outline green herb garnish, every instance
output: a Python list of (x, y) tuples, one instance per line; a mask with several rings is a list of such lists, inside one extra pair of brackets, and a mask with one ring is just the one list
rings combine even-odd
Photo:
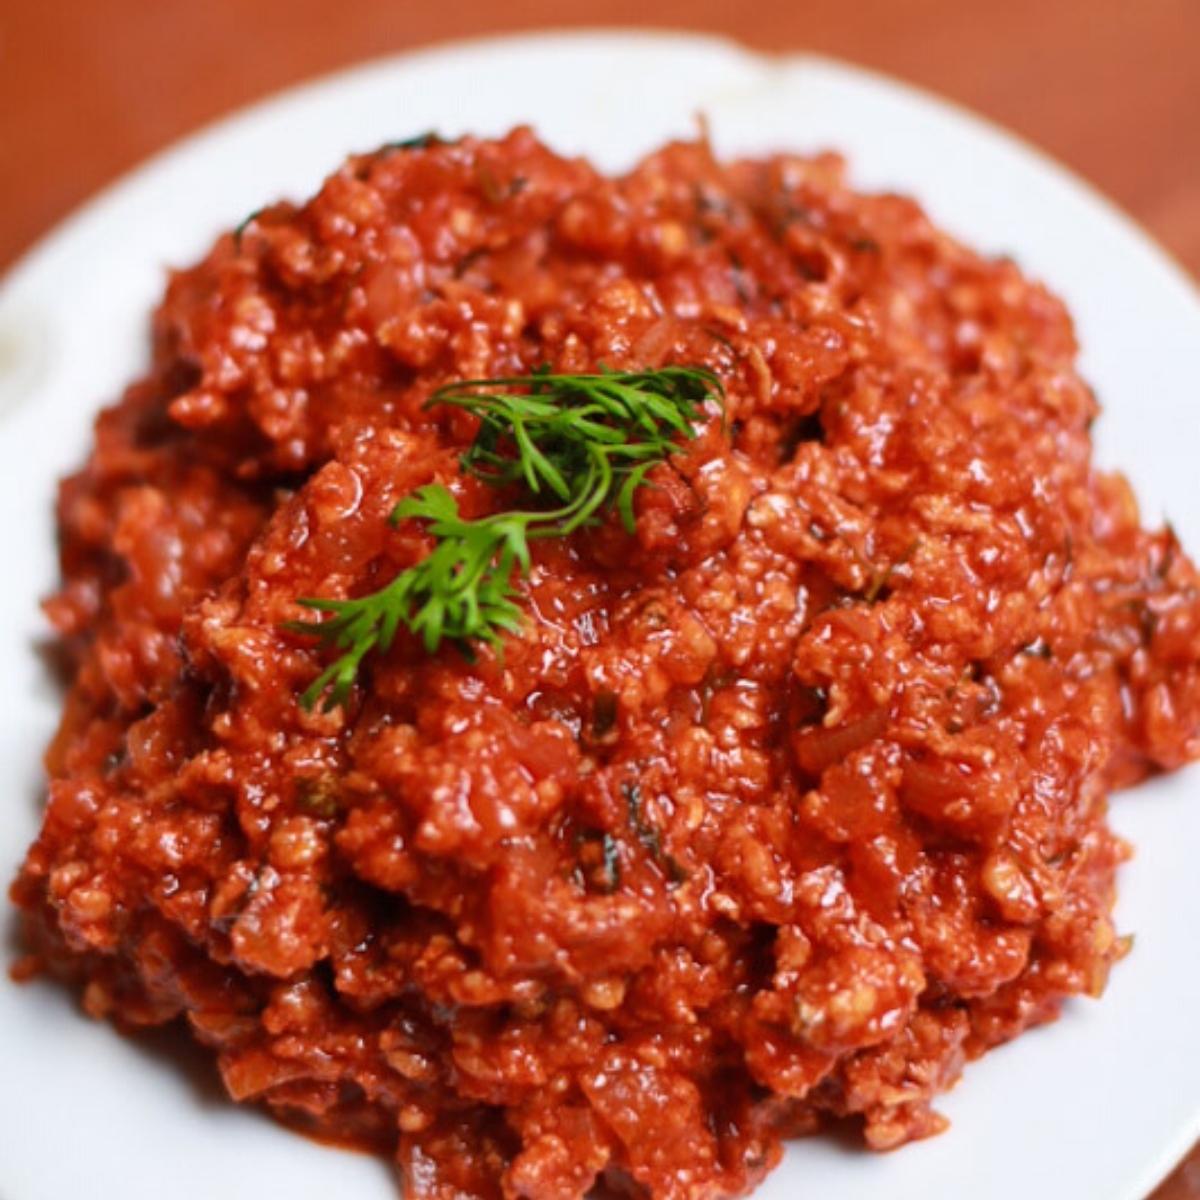
[(715, 373), (701, 367), (667, 367), (652, 371), (564, 375), (547, 373), (465, 381), (437, 389), (427, 404), (459, 407), (480, 418), (476, 437), (460, 459), (463, 471), (497, 489), (516, 488), (552, 506), (501, 511), (472, 521), (461, 517), (455, 497), (442, 484), (427, 484), (399, 503), (389, 517), (393, 525), (410, 518), (423, 521), (436, 544), (429, 555), (371, 594), (353, 599), (303, 598), (300, 605), (330, 616), (317, 622), (290, 622), (286, 627), (342, 652), (301, 695), (301, 704), (311, 710), (325, 694), (325, 712), (345, 701), (368, 652), (389, 649), (401, 625), (420, 638), (430, 654), (446, 640), (458, 642), (468, 654), (471, 641), (496, 644), (504, 633), (519, 631), (522, 617), (512, 582), (514, 568), (527, 575), (530, 568), (530, 540), (568, 536), (614, 507), (628, 533), (634, 530), (633, 497), (650, 470), (678, 451), (677, 439), (691, 439), (706, 399), (723, 402), (723, 388)]
[(266, 211), (264, 207), (251, 211), (233, 230), (233, 241), (236, 250), (240, 251), (243, 236), (250, 225), (254, 222)]
[(572, 876), (580, 887), (604, 895), (611, 895), (619, 888), (621, 879), (620, 847), (616, 839), (606, 832), (602, 833), (587, 832), (577, 835), (578, 863)]
[(649, 822), (645, 814), (640, 787), (635, 783), (624, 783), (622, 787), (622, 793), (626, 801), (629, 823), (638, 840), (667, 877), (669, 886), (676, 886), (685, 881), (688, 875), (678, 862), (663, 847), (660, 831)]
[(381, 151), (398, 151), (420, 149), (426, 149), (441, 143), (441, 139), (435, 130), (427, 132), (404, 139), (385, 142), (380, 148)]

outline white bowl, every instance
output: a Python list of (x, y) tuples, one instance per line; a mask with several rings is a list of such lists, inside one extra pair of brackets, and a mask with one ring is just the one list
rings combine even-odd
[[(1100, 457), (1131, 475), (1150, 523), (1169, 513), (1185, 544), (1200, 551), (1200, 301), (1188, 281), (1141, 232), (1079, 181), (1015, 139), (943, 103), (862, 70), (811, 57), (761, 58), (718, 40), (691, 36), (590, 33), (486, 41), (384, 60), (293, 91), (221, 123), (151, 162), (92, 202), (22, 260), (0, 288), (0, 506), (9, 579), (0, 590), (0, 771), (8, 782), (9, 811), (0, 831), (0, 874), (10, 877), (35, 829), (41, 786), (40, 752), (55, 725), (58, 698), (33, 648), (46, 631), (36, 603), (55, 581), (52, 503), (55, 480), (86, 453), (91, 417), (147, 363), (147, 319), (169, 265), (194, 261), (215, 235), (270, 198), (308, 196), (347, 152), (423, 131), (496, 133), (530, 120), (550, 144), (619, 169), (667, 138), (691, 133), (703, 111), (720, 152), (836, 148), (848, 153), (858, 187), (899, 189), (919, 198), (937, 221), (983, 251), (1008, 252), (1067, 299), (1078, 321), (1085, 371), (1107, 408), (1097, 428)], [(1120, 877), (1119, 926), (1138, 935), (1134, 952), (1115, 972), (1104, 1001), (1071, 1003), (1062, 1019), (973, 1064), (942, 1107), (954, 1123), (949, 1133), (885, 1157), (817, 1139), (794, 1145), (758, 1200), (835, 1196), (840, 1200), (959, 1198), (975, 1200), (1140, 1200), (1200, 1133), (1200, 891), (1193, 863), (1200, 838), (1200, 777), (1186, 771), (1116, 799), (1112, 821), (1139, 851)], [(203, 1068), (199, 1087), (174, 1057), (84, 1018), (63, 990), (41, 982), (21, 987), (0, 982), (0, 1194), (7, 1200), (161, 1200), (252, 1200), (268, 1194), (293, 1200), (396, 1200), (388, 1166), (367, 1157), (326, 1150), (221, 1099)]]

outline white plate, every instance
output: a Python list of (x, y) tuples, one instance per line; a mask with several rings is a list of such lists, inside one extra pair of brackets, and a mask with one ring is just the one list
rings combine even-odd
[[(694, 132), (697, 112), (707, 113), (719, 151), (840, 148), (849, 154), (858, 186), (895, 188), (917, 195), (940, 223), (984, 250), (1010, 253), (1067, 298), (1079, 322), (1086, 371), (1107, 407), (1098, 429), (1102, 457), (1131, 474), (1150, 522), (1168, 513), (1188, 546), (1200, 551), (1200, 419), (1200, 301), (1185, 277), (1131, 224), (1066, 172), (994, 128), (903, 86), (849, 67), (808, 57), (766, 60), (706, 37), (591, 34), (489, 41), (376, 63), (286, 94), (189, 139), (98, 198), (22, 261), (0, 289), (0, 498), (8, 579), (0, 590), (0, 765), (9, 807), (0, 830), (0, 874), (9, 878), (35, 828), (41, 751), (54, 725), (57, 701), (31, 646), (45, 632), (36, 601), (55, 581), (51, 508), (55, 479), (85, 453), (92, 414), (146, 364), (148, 313), (162, 287), (164, 267), (196, 259), (216, 233), (272, 197), (306, 197), (347, 152), (423, 131), (500, 133), (518, 121), (533, 120), (550, 144), (618, 169), (666, 138)], [(975, 1063), (943, 1106), (954, 1125), (947, 1135), (881, 1158), (816, 1139), (794, 1146), (757, 1200), (834, 1196), (839, 1199), (1140, 1200), (1200, 1133), (1200, 955), (1195, 951), (1200, 899), (1193, 863), (1200, 836), (1200, 781), (1192, 771), (1118, 798), (1113, 822), (1139, 849), (1121, 876), (1120, 926), (1137, 933), (1136, 951), (1116, 972), (1103, 1003), (1074, 1002), (1061, 1021)], [(3, 1199), (248, 1200), (266, 1195), (296, 1200), (396, 1200), (389, 1170), (373, 1159), (322, 1149), (192, 1084), (174, 1060), (83, 1018), (61, 990), (41, 983), (20, 987), (0, 982), (0, 1195)]]

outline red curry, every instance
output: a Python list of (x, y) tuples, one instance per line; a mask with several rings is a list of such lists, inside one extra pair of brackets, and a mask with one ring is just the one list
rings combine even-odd
[[(847, 1120), (877, 1150), (940, 1130), (933, 1102), (973, 1057), (1056, 1014), (1066, 996), (1099, 993), (1127, 943), (1113, 931), (1114, 872), (1128, 851), (1104, 823), (1107, 792), (1200, 753), (1200, 609), (1196, 572), (1169, 531), (1144, 532), (1127, 484), (1090, 466), (1094, 395), (1076, 372), (1073, 327), (1061, 303), (1009, 261), (983, 259), (938, 231), (909, 199), (852, 192), (834, 155), (718, 164), (705, 145), (670, 145), (618, 180), (550, 152), (522, 129), (501, 140), (401, 146), (350, 159), (307, 205), (274, 204), (172, 281), (155, 319), (152, 370), (99, 419), (92, 458), (60, 491), (62, 590), (46, 606), (74, 665), (41, 830), (13, 889), (44, 965), (82, 984), (85, 1009), (127, 1027), (180, 1021), (216, 1053), (228, 1091), (316, 1134), (378, 1144), (397, 1157), (411, 1200), (577, 1200), (593, 1188), (666, 1200), (713, 1200), (747, 1191), (779, 1160), (781, 1139)], [(296, 702), (328, 654), (285, 628), (302, 596), (358, 596), (429, 552), (422, 530), (386, 520), (396, 501), (435, 480), (482, 513), (497, 495), (458, 471), (473, 419), (422, 405), (446, 381), (528, 372), (545, 363), (560, 371), (704, 364), (722, 378), (728, 403), (638, 494), (635, 535), (617, 521), (536, 547), (523, 631), (470, 660), (447, 646), (431, 656), (410, 636), (367, 662), (346, 707), (308, 713)]]

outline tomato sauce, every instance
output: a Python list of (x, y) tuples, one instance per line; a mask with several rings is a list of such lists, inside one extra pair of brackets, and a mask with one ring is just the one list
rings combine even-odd
[[(74, 673), (53, 746), (45, 821), (12, 889), (42, 963), (80, 985), (86, 1011), (127, 1028), (179, 1021), (216, 1054), (228, 1091), (324, 1138), (363, 1141), (395, 1153), (410, 1200), (578, 1200), (592, 1189), (664, 1200), (715, 1200), (750, 1190), (779, 1159), (782, 1139), (847, 1123), (878, 1150), (941, 1130), (934, 1103), (972, 1058), (1057, 1014), (1066, 997), (1098, 994), (1129, 942), (1113, 928), (1114, 874), (1129, 851), (1105, 824), (1108, 792), (1200, 753), (1200, 605), (1196, 572), (1169, 530), (1144, 531), (1128, 485), (1090, 464), (1095, 396), (1075, 370), (1076, 340), (1064, 305), (1010, 261), (982, 258), (938, 230), (910, 199), (853, 192), (835, 155), (718, 163), (705, 144), (670, 145), (615, 180), (517, 130), (506, 138), (398, 146), (348, 160), (306, 205), (273, 204), (171, 281), (155, 317), (152, 368), (98, 419), (92, 457), (60, 490), (62, 590), (46, 604)], [(423, 404), (435, 387), (458, 378), (702, 364), (721, 376), (728, 401), (639, 492), (634, 536), (616, 520), (535, 549), (522, 633), (470, 660), (448, 645), (432, 656), (403, 633), (388, 654), (368, 657), (346, 707), (307, 713), (296, 701), (329, 654), (283, 625), (304, 615), (298, 597), (362, 595), (430, 551), (420, 526), (386, 520), (395, 503), (426, 482), (445, 483), (473, 515), (497, 506), (497, 493), (458, 471), (474, 418)]]

